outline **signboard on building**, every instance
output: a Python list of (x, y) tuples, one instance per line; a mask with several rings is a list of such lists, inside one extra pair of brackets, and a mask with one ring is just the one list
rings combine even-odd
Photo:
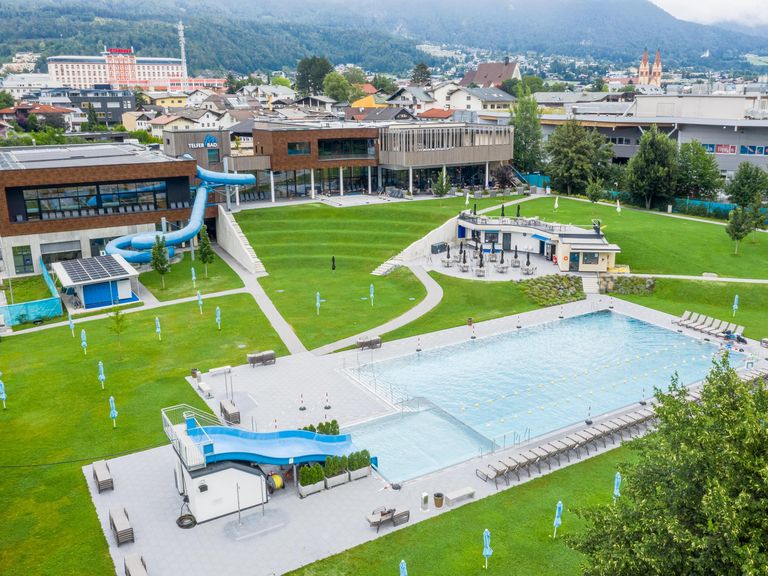
[(212, 135), (206, 135), (203, 142), (190, 142), (187, 146), (191, 149), (196, 149), (205, 148), (209, 149), (214, 148), (214, 149), (219, 147), (218, 139)]

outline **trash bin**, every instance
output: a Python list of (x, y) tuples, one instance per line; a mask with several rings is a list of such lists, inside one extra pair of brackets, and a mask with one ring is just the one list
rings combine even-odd
[(442, 508), (444, 500), (444, 494), (440, 492), (437, 492), (433, 494), (434, 503), (436, 508)]
[(191, 375), (193, 378), (197, 378), (199, 373), (199, 369), (195, 368), (191, 369)]
[(473, 319), (472, 317), (468, 317), (467, 320), (467, 326), (472, 327), (473, 323)]

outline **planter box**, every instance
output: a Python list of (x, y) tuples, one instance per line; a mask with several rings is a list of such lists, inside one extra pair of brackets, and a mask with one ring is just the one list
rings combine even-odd
[(315, 493), (322, 491), (325, 487), (325, 481), (320, 481), (320, 482), (313, 484), (305, 486), (299, 485), (298, 487), (300, 496), (303, 498)]
[(325, 479), (325, 487), (329, 489), (334, 487), (349, 482), (349, 476), (348, 472), (344, 471), (344, 472), (336, 476)]
[(371, 469), (370, 465), (363, 468), (357, 470), (353, 470), (349, 472), (349, 476), (351, 481), (365, 477), (371, 475)]

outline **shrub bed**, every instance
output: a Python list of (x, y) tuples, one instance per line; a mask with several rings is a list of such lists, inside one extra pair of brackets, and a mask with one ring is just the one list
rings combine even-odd
[(580, 277), (568, 275), (549, 275), (520, 281), (521, 286), (524, 293), (527, 297), (538, 305), (543, 306), (548, 306), (559, 305), (585, 299), (586, 297), (583, 291), (582, 281)]

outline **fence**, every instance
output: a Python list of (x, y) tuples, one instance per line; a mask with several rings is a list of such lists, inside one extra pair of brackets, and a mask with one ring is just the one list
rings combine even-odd
[(0, 316), (3, 317), (5, 325), (10, 326), (59, 317), (63, 314), (62, 302), (55, 284), (47, 270), (41, 257), (40, 262), (43, 278), (51, 294), (50, 298), (43, 299), (15, 304), (11, 304), (0, 306)]
[(529, 185), (533, 186), (542, 187), (544, 188), (550, 185), (550, 177), (543, 174), (537, 173), (525, 173), (521, 175)]

